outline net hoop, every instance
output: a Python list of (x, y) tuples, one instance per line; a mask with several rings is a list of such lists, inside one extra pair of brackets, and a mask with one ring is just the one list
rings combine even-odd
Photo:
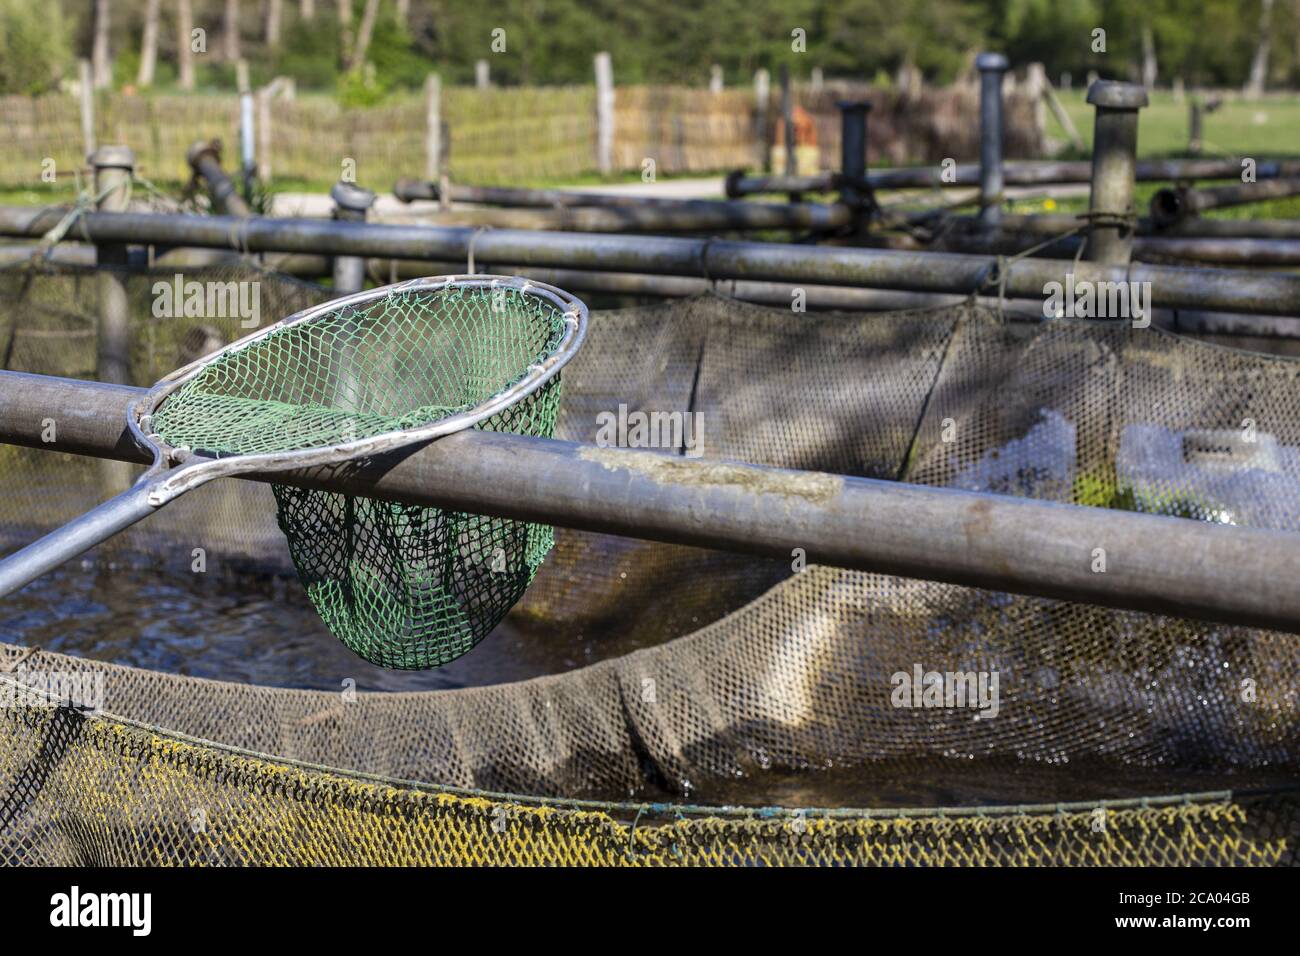
[[(157, 507), (198, 486), (218, 478), (251, 472), (273, 472), (318, 467), (356, 458), (376, 456), (471, 428), (537, 392), (567, 364), (585, 341), (589, 315), (585, 302), (554, 286), (520, 277), (477, 274), (417, 278), (341, 297), (301, 311), (254, 332), (165, 376), (128, 409), (127, 424), (133, 440), (154, 457), (152, 463), (140, 480), (158, 479), (148, 499)], [(216, 457), (199, 456), (187, 448), (174, 447), (152, 428), (151, 418), (167, 398), (219, 358), (250, 347), (269, 336), (294, 325), (308, 323), (347, 307), (363, 305), (394, 295), (422, 291), (437, 292), (450, 289), (509, 290), (543, 299), (563, 313), (564, 331), (556, 347), (515, 382), (475, 406), (421, 426), (381, 433), (360, 439), (313, 448)], [(169, 465), (176, 466), (161, 479)]]

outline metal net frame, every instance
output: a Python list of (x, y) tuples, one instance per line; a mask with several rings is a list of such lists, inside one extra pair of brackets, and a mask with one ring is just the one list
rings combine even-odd
[[(258, 460), (281, 468), (379, 454), (467, 427), (542, 437), (553, 435), (560, 392), (559, 370), (582, 343), (585, 307), (552, 287), (504, 276), (451, 276), (400, 283), (315, 307), (224, 349), (163, 380), (153, 391), (137, 425), (184, 463), (191, 453), (217, 461), (237, 455), (241, 469)], [(472, 649), (520, 599), (553, 544), (552, 530), (542, 525), (274, 483), (278, 522), (303, 585), (329, 630), (365, 660), (389, 668), (424, 669), (443, 665)]]

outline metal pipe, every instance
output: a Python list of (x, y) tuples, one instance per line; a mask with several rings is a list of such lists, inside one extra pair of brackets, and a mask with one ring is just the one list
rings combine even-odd
[(871, 108), (871, 102), (864, 100), (847, 100), (835, 103), (841, 114), (841, 157), (840, 202), (851, 208), (856, 208), (863, 203), (865, 196), (858, 184), (865, 180), (867, 169), (867, 115)]
[(1300, 195), (1300, 178), (1281, 178), (1202, 189), (1179, 187), (1159, 190), (1152, 198), (1150, 208), (1151, 220), (1156, 228), (1164, 228), (1197, 216), (1206, 210), (1243, 205)]
[[(1140, 182), (1159, 182), (1179, 180), (1238, 180), (1242, 171), (1241, 160), (1160, 160), (1139, 162), (1136, 167), (1136, 179)], [(979, 164), (958, 164), (953, 182), (941, 179), (939, 170), (932, 166), (876, 170), (868, 174), (864, 185), (878, 191), (898, 189), (961, 188), (978, 180)], [(829, 173), (797, 177), (750, 175), (738, 170), (728, 175), (724, 183), (727, 197), (737, 199), (756, 194), (800, 192), (830, 192), (838, 187), (837, 174)], [(1091, 176), (1091, 161), (1033, 162), (1003, 163), (1003, 186), (1035, 186), (1080, 184), (1089, 183)], [(1256, 164), (1257, 180), (1300, 176), (1300, 161), (1267, 161)]]
[[(369, 210), (375, 200), (375, 194), (371, 191), (344, 181), (340, 181), (331, 188), (330, 196), (334, 201), (333, 219), (340, 222), (364, 224)], [(365, 260), (358, 256), (339, 255), (335, 257), (333, 265), (333, 285), (337, 295), (346, 295), (361, 291), (365, 281)]]
[[(493, 263), (493, 269), (504, 274), (521, 274), (568, 290), (650, 298), (678, 298), (714, 292), (743, 301), (789, 307), (793, 289), (789, 283), (740, 280), (708, 280), (704, 278), (527, 266), (513, 263)], [(1184, 333), (1300, 339), (1300, 319), (1190, 310), (1152, 309), (1151, 325)], [(909, 292), (861, 287), (862, 286), (803, 285), (808, 310), (885, 311), (934, 308), (959, 304), (969, 299), (966, 295)], [(177, 248), (160, 252), (150, 259), (143, 249), (132, 251), (131, 268), (197, 268), (239, 261), (240, 256), (218, 250)], [(455, 272), (464, 263), (367, 258), (367, 273), (381, 283)], [(324, 256), (284, 255), (264, 264), (281, 273), (314, 280), (331, 275), (332, 261)], [(996, 296), (981, 296), (975, 301), (982, 306), (1001, 309), (1010, 321), (1042, 322), (1042, 299), (1007, 298), (999, 302)], [(94, 248), (65, 243), (49, 251), (53, 262), (93, 268)], [(0, 265), (29, 259), (35, 246), (0, 246)], [(1141, 239), (1134, 254), (1141, 258)]]
[[(957, 294), (966, 293), (989, 281), (991, 262), (987, 257), (947, 253), (690, 238), (424, 227), (307, 219), (200, 217), (168, 214), (86, 213), (78, 221), (77, 234), (92, 241), (117, 241), (172, 246), (199, 246), (251, 252), (303, 253), (436, 261), (465, 261), (472, 242), (479, 263), (517, 263), (525, 268), (537, 266), (830, 285), (861, 285), (876, 288)], [(1274, 315), (1300, 315), (1300, 275), (1147, 265), (1125, 267), (1025, 258), (1007, 265), (1004, 291), (1011, 297), (1042, 298), (1046, 283), (1058, 281), (1067, 273), (1096, 282), (1151, 281), (1153, 306)], [(62, 219), (64, 210), (0, 206), (0, 235), (37, 239)]]
[[(1134, 260), (1159, 263), (1180, 260), (1226, 266), (1271, 267), (1300, 265), (1300, 239), (1194, 237), (1160, 234), (1152, 236), (1139, 235), (1131, 241), (1131, 255)], [(1045, 245), (1044, 234), (1035, 230), (1019, 231), (1008, 227), (993, 234), (966, 223), (965, 228), (947, 230), (936, 245), (945, 250), (970, 254), (1011, 256), (1038, 246), (1036, 255), (1049, 259), (1073, 259), (1084, 241), (1080, 236), (1063, 236)], [(1059, 236), (1059, 231), (1046, 236)]]
[[(625, 194), (580, 192), (556, 189), (464, 185), (448, 184), (447, 197), (451, 202), (543, 209), (578, 207), (638, 207), (658, 205), (678, 206), (685, 204), (706, 204), (710, 200), (686, 200)], [(394, 186), (394, 195), (400, 200), (407, 203), (419, 200), (442, 201), (441, 185), (431, 181), (404, 177), (397, 180)]]
[[(590, 531), (787, 559), (799, 547), (813, 563), (1219, 622), (1300, 632), (1300, 538), (1297, 534), (868, 479), (593, 446), (470, 429), (402, 455), (355, 463), (349, 467), (248, 476), (260, 480), (553, 524)], [(15, 373), (0, 373), (0, 442), (142, 462), (144, 454), (123, 434), (127, 405), (144, 390)], [(58, 446), (42, 443), (40, 420), (54, 411), (61, 416)], [(1095, 548), (1105, 549), (1107, 573), (1094, 572)]]
[(1134, 84), (1098, 80), (1088, 91), (1087, 102), (1095, 107), (1090, 206), (1091, 228), (1087, 243), (1087, 257), (1094, 262), (1123, 265), (1130, 261), (1136, 224), (1134, 203), (1138, 118), (1138, 110), (1148, 104), (1145, 88)]
[[(97, 353), (96, 374), (99, 381), (128, 385), (132, 380), (130, 367), (131, 349), (130, 306), (123, 269), (128, 260), (128, 247), (122, 242), (96, 242), (97, 283), (99, 291), (99, 311), (97, 317), (96, 344)], [(133, 151), (127, 146), (104, 145), (89, 158), (93, 167), (97, 209), (109, 213), (122, 213), (128, 210), (135, 163)], [(98, 464), (101, 493), (107, 497), (128, 488), (132, 481), (131, 468), (117, 462), (103, 461)]]
[(187, 160), (195, 176), (204, 180), (207, 184), (214, 208), (225, 214), (243, 217), (251, 215), (251, 210), (221, 166), (221, 144), (217, 139), (209, 142), (201, 141), (192, 144), (187, 153)]
[(1000, 219), (1003, 188), (1003, 111), (1002, 90), (1004, 75), (1009, 67), (1008, 59), (1002, 54), (988, 52), (977, 55), (975, 64), (981, 75), (980, 96), (980, 219), (987, 227), (996, 227)]
[[(1217, 239), (1238, 238), (1269, 239), (1300, 239), (1300, 220), (1265, 220), (1187, 219), (1160, 228), (1151, 218), (1143, 217), (1137, 220), (1137, 236)], [(1060, 235), (1078, 226), (1081, 222), (1077, 217), (1066, 214), (1017, 214), (1003, 213), (1002, 228), (1004, 232), (1043, 237)], [(978, 227), (978, 219), (966, 216), (953, 216), (948, 219), (959, 232), (970, 232)]]
[[(515, 208), (498, 209), (482, 207), (419, 215), (419, 219), (433, 225), (489, 226), (496, 228), (586, 232), (706, 232), (775, 229), (826, 231), (838, 229), (853, 222), (853, 210), (842, 204), (739, 202), (703, 200), (655, 200), (643, 203), (628, 201), (633, 197), (616, 197), (621, 200), (606, 207), (559, 203), (557, 207)], [(411, 186), (402, 190), (404, 195), (419, 198), (437, 198), (439, 191), (433, 184), (409, 181)], [(450, 192), (455, 197), (458, 187), (452, 186)]]

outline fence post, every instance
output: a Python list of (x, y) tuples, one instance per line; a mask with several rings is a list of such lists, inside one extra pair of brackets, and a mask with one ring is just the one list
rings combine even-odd
[(866, 178), (867, 126), (867, 114), (871, 108), (871, 102), (864, 100), (839, 101), (835, 104), (841, 112), (841, 163), (840, 200), (855, 209), (863, 202), (862, 184)]
[[(365, 222), (369, 210), (375, 199), (375, 193), (351, 183), (340, 181), (331, 188), (330, 197), (334, 200), (333, 219), (351, 222)], [(365, 259), (357, 256), (335, 256), (333, 263), (333, 284), (336, 295), (344, 295), (362, 291), (365, 279)]]
[(1202, 121), (1203, 115), (1201, 98), (1197, 93), (1191, 97), (1189, 109), (1189, 138), (1187, 150), (1188, 154), (1194, 156), (1200, 155), (1202, 148)]
[(240, 165), (241, 179), (247, 192), (251, 187), (253, 178), (257, 171), (257, 153), (255, 113), (255, 96), (250, 92), (243, 92), (240, 96)]
[(481, 59), (475, 62), (475, 84), (478, 89), (485, 89), (491, 86), (490, 75), (490, 68), (489, 61), (485, 59)]
[(993, 227), (1000, 223), (1003, 186), (1003, 111), (1002, 88), (1004, 76), (1009, 66), (1007, 58), (1002, 54), (985, 52), (976, 57), (976, 66), (981, 75), (980, 98), (980, 218), (983, 225)]
[(711, 66), (710, 76), (709, 89), (712, 94), (717, 94), (722, 92), (724, 88), (724, 75), (722, 65), (715, 64)]
[(432, 182), (437, 181), (441, 173), (441, 134), (442, 130), (441, 109), (441, 85), (440, 74), (430, 73), (426, 78), (424, 89), (426, 116), (426, 127), (425, 150), (426, 154), (425, 179)]
[(611, 55), (607, 52), (598, 52), (594, 58), (596, 89), (597, 153), (597, 168), (602, 175), (611, 175), (614, 167), (615, 97)]
[(256, 121), (258, 156), (257, 165), (260, 178), (265, 182), (269, 182), (272, 175), (271, 152), (271, 111), (272, 83), (257, 90), (256, 97), (257, 123)]
[(785, 149), (785, 164), (784, 175), (792, 177), (797, 174), (797, 157), (794, 137), (793, 102), (789, 69), (788, 65), (782, 64), (780, 73), (781, 95), (781, 104), (783, 127), (783, 134)]
[(1148, 103), (1146, 90), (1141, 85), (1109, 81), (1098, 81), (1089, 88), (1086, 101), (1095, 108), (1090, 204), (1091, 229), (1087, 244), (1088, 260), (1109, 264), (1127, 265), (1130, 261), (1136, 222), (1134, 205), (1138, 119), (1138, 111)]
[(758, 153), (757, 169), (769, 170), (768, 116), (770, 93), (770, 73), (765, 69), (757, 69), (754, 76), (755, 114), (755, 131)]
[[(96, 379), (104, 383), (130, 385), (130, 309), (124, 270), (127, 260), (126, 245), (118, 243), (96, 243), (96, 258), (99, 301), (96, 336)], [(133, 151), (127, 146), (102, 146), (89, 157), (94, 171), (94, 188), (98, 211), (121, 212), (127, 211), (135, 162)], [(132, 484), (132, 469), (129, 464), (104, 460), (98, 465), (104, 494), (115, 494)]]
[(79, 76), (80, 111), (81, 128), (84, 150), (84, 157), (88, 160), (96, 150), (95, 109), (92, 69), (90, 62), (81, 58), (78, 62)]

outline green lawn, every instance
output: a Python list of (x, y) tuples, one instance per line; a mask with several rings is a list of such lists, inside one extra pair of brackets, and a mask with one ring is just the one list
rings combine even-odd
[[(1271, 98), (1252, 103), (1238, 100), (1223, 103), (1216, 111), (1203, 115), (1203, 156), (1250, 156), (1270, 159), (1300, 157), (1300, 97), (1292, 98)], [(1177, 104), (1168, 90), (1151, 93), (1151, 104), (1140, 113), (1138, 145), (1140, 156), (1148, 158), (1184, 156), (1188, 141), (1190, 100)], [(1059, 94), (1067, 112), (1090, 149), (1093, 127), (1093, 108), (1086, 104), (1084, 91), (1076, 90)], [(1048, 112), (1048, 134), (1064, 139), (1065, 135)]]

